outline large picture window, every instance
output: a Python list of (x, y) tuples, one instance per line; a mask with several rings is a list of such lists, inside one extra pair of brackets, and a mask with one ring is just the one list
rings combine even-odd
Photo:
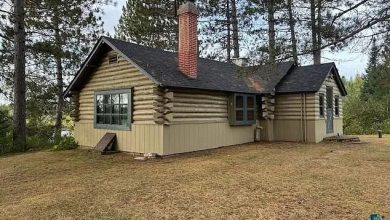
[(231, 125), (248, 125), (255, 124), (256, 120), (256, 100), (254, 95), (240, 94), (235, 94), (231, 96), (229, 105), (229, 120)]
[(95, 92), (95, 115), (94, 120), (96, 128), (121, 129), (130, 129), (131, 111), (131, 90), (112, 90), (110, 91), (101, 91)]

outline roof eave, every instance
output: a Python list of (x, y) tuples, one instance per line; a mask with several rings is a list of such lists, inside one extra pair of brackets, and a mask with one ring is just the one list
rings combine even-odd
[(83, 63), (73, 79), (69, 85), (66, 89), (63, 94), (63, 98), (66, 98), (70, 96), (71, 94), (71, 92), (76, 82), (78, 81), (82, 74), (81, 74), (85, 69), (93, 56), (96, 52), (98, 48), (99, 48), (103, 41), (102, 42), (103, 37), (100, 37), (98, 41), (95, 45), (91, 51), (88, 55), (86, 60)]
[(71, 96), (71, 93), (74, 88), (75, 85), (79, 80), (89, 63), (103, 43), (107, 44), (110, 47), (123, 57), (130, 63), (136, 67), (139, 70), (146, 76), (155, 83), (160, 86), (163, 86), (161, 82), (158, 81), (128, 57), (127, 56), (104, 37), (102, 35), (91, 51), (88, 55), (87, 58), (83, 63), (81, 67), (63, 94), (63, 98), (67, 98), (67, 97)]

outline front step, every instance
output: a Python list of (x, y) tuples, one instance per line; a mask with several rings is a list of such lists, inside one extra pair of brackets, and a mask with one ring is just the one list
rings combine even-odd
[(341, 142), (360, 142), (360, 141), (359, 137), (355, 136), (349, 136), (345, 135), (343, 136), (336, 136), (328, 137), (324, 138), (324, 141)]

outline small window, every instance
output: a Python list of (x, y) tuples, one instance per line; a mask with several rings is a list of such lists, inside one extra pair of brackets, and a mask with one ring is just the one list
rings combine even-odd
[(324, 117), (324, 94), (320, 93), (322, 94), (319, 94), (319, 109), (320, 117)]
[(116, 55), (112, 55), (114, 56), (110, 56), (109, 59), (109, 64), (113, 64), (118, 63), (118, 56)]
[(335, 106), (335, 116), (338, 116), (336, 117), (340, 116), (339, 103), (339, 97), (337, 96), (335, 96), (335, 104), (334, 102)]
[(229, 120), (231, 125), (250, 125), (255, 123), (256, 119), (256, 100), (254, 95), (239, 94), (235, 94), (231, 96), (229, 104)]
[(110, 91), (100, 91), (95, 93), (95, 127), (98, 128), (123, 129), (130, 129), (131, 110), (130, 112), (131, 104), (130, 100), (131, 94), (131, 90), (114, 90)]

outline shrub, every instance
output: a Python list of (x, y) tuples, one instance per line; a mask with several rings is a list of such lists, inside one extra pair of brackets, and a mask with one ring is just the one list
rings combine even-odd
[(67, 150), (76, 149), (78, 147), (78, 143), (75, 141), (74, 137), (70, 136), (66, 136), (62, 138), (57, 145), (54, 146), (54, 150)]

